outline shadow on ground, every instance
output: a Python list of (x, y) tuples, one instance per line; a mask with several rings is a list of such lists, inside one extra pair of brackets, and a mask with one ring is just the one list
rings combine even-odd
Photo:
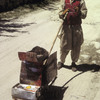
[(39, 100), (63, 100), (63, 98), (64, 94), (68, 87), (64, 87), (52, 86), (49, 86), (45, 87), (45, 88), (41, 90), (42, 96), (41, 94), (40, 98), (37, 99)]
[(25, 23), (27, 24), (14, 23), (12, 22), (12, 18), (11, 20), (7, 19), (0, 19), (0, 36), (10, 37), (14, 37), (14, 34), (10, 35), (6, 35), (5, 33), (5, 35), (1, 33), (6, 32), (14, 33), (15, 32), (26, 33), (26, 31), (21, 31), (20, 29), (24, 27), (29, 26), (32, 24), (37, 24), (35, 23)]
[(74, 76), (65, 83), (62, 87), (64, 87), (71, 81), (76, 77), (84, 73), (85, 72), (80, 72), (82, 73), (79, 73)]
[(51, 86), (51, 85), (46, 87), (42, 89), (41, 90), (42, 96), (41, 94), (40, 98), (37, 99), (40, 100), (63, 100), (64, 94), (67, 89), (68, 89), (68, 85), (66, 88), (66, 85), (70, 82), (76, 77), (77, 77), (85, 72), (80, 72), (82, 73), (79, 73), (74, 76), (66, 82), (65, 83), (62, 87), (58, 86), (60, 87), (56, 86)]
[[(55, 2), (51, 2), (51, 3), (45, 6), (45, 3), (39, 6), (40, 8), (51, 11), (54, 10), (52, 11), (57, 10), (60, 8), (56, 7), (55, 6)], [(43, 5), (44, 5), (44, 6), (43, 7)]]
[[(89, 71), (96, 72), (100, 70), (100, 65), (92, 64), (79, 64), (81, 65), (77, 65), (76, 68), (79, 72), (80, 71), (84, 72)], [(64, 65), (63, 67), (67, 69), (72, 69), (72, 66), (70, 66)]]

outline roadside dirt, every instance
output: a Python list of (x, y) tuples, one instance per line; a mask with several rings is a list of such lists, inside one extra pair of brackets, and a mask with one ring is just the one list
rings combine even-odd
[[(45, 48), (49, 51), (51, 47), (53, 41), (60, 26), (62, 21), (60, 20), (59, 19), (58, 14), (60, 5), (59, 1), (58, 3), (52, 4), (48, 7), (40, 9), (37, 11), (31, 12), (17, 18), (13, 18), (1, 19), (0, 22), (0, 70), (0, 87), (1, 85), (0, 94), (0, 100), (12, 100), (11, 95), (11, 89), (15, 84), (19, 82), (20, 68), (20, 61), (18, 58), (18, 54), (16, 54), (20, 51), (28, 51), (30, 50), (37, 45)], [(63, 68), (58, 71), (58, 77), (55, 83), (56, 87), (57, 86), (63, 87), (62, 86), (66, 87), (66, 89), (62, 95), (63, 97), (59, 100), (99, 100), (100, 96), (100, 71), (99, 73), (100, 65), (100, 22), (99, 17), (100, 19), (99, 8), (100, 8), (98, 4), (100, 4), (99, 0), (95, 0), (98, 2), (90, 1), (92, 0), (87, 0), (86, 2), (88, 9), (89, 9), (87, 18), (84, 20), (82, 25), (84, 34), (84, 43), (81, 50), (80, 58), (77, 64), (78, 64), (78, 70), (77, 72), (73, 72), (70, 67), (71, 62), (70, 53), (66, 59), (66, 63), (64, 64), (68, 67)], [(57, 51), (58, 55), (58, 62), (59, 60), (59, 39), (57, 39), (56, 44), (55, 44), (52, 52)], [(95, 10), (95, 12), (92, 11)], [(96, 8), (93, 7), (95, 6)]]

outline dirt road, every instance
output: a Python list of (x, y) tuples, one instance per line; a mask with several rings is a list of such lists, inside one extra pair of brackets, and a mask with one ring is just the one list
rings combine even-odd
[[(4, 19), (3, 18), (0, 22), (0, 57), (0, 87), (1, 85), (0, 92), (0, 100), (12, 100), (11, 95), (11, 89), (15, 84), (19, 82), (20, 68), (20, 61), (18, 58), (18, 51), (26, 51), (30, 50), (37, 45), (45, 48), (49, 51), (58, 29), (61, 23), (61, 22), (58, 17), (59, 7), (59, 3), (57, 3), (56, 6), (52, 5), (50, 7), (46, 7), (42, 9), (25, 15), (18, 18)], [(85, 39), (84, 43), (82, 47), (80, 58), (78, 62), (79, 66), (78, 71), (76, 72), (72, 72), (72, 70), (67, 68), (62, 68), (62, 69), (58, 71), (58, 77), (55, 83), (55, 85), (59, 86), (63, 86), (65, 83), (65, 87), (68, 87), (64, 94), (63, 100), (99, 100), (100, 96), (100, 74), (99, 70), (100, 60), (100, 20), (100, 16), (99, 12), (100, 6), (99, 8), (100, 1), (96, 0), (96, 2), (89, 0), (86, 1), (86, 2), (88, 9), (89, 9), (87, 18), (84, 20), (82, 25), (84, 34), (84, 39)], [(57, 39), (57, 41), (52, 52), (56, 51), (57, 49), (58, 55), (58, 61), (59, 59), (59, 39)], [(66, 65), (70, 65), (71, 61), (69, 54), (66, 60)]]

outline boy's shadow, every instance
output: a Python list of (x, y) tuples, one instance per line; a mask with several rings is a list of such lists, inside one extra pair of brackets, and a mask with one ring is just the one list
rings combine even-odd
[[(100, 65), (92, 64), (81, 64), (74, 67), (79, 71), (85, 72), (88, 71), (96, 72), (100, 70)], [(64, 65), (63, 68), (70, 69), (72, 69), (72, 66)]]

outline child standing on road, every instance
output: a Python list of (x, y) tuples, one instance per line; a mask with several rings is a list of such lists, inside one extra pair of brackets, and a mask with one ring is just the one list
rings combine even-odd
[(72, 62), (71, 67), (72, 65), (72, 70), (74, 71), (78, 70), (76, 68), (76, 62), (78, 61), (80, 53), (81, 46), (83, 42), (83, 35), (82, 26), (81, 28), (82, 20), (80, 19), (85, 19), (87, 14), (87, 9), (85, 3), (85, 1), (83, 0), (61, 0), (62, 2), (62, 9), (64, 10), (68, 9), (68, 13), (64, 21), (61, 35), (60, 42), (60, 62), (58, 62), (58, 68), (60, 68), (64, 65), (66, 57), (70, 50), (71, 50), (71, 56)]

